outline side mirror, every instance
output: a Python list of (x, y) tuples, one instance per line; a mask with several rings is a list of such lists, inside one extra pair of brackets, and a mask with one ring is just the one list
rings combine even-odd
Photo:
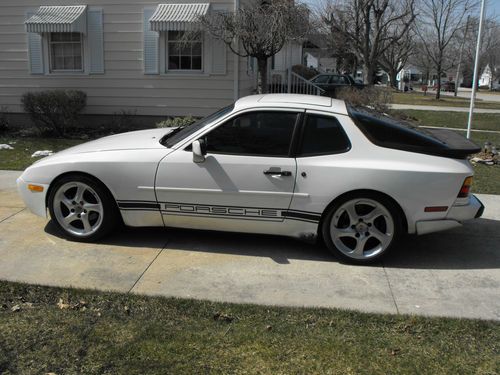
[(204, 140), (200, 139), (193, 142), (192, 145), (193, 158), (193, 162), (197, 163), (201, 163), (205, 161), (205, 156), (207, 152), (206, 149), (206, 144)]

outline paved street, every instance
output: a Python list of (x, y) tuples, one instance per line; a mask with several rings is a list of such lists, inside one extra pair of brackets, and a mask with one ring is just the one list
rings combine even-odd
[[(498, 93), (493, 93), (489, 92), (479, 91), (480, 92), (476, 92), (476, 98), (481, 100), (493, 102), (500, 102), (500, 94)], [(470, 99), (472, 91), (472, 89), (462, 88), (460, 88), (457, 96), (463, 98)], [(442, 92), (443, 95), (448, 96), (454, 96), (454, 93), (446, 92)]]
[(281, 237), (166, 229), (126, 229), (97, 244), (83, 244), (64, 240), (48, 220), (34, 216), (25, 209), (15, 190), (15, 179), (21, 172), (0, 172), (0, 279), (49, 285), (68, 286), (137, 293), (277, 305), (338, 307), (374, 312), (399, 313), (491, 319), (500, 320), (500, 196), (485, 195), (479, 196), (486, 206), (484, 217), (461, 228), (442, 233), (410, 238), (401, 245), (401, 249), (382, 265), (366, 267), (344, 265), (337, 262), (323, 247), (305, 244), (295, 240)]

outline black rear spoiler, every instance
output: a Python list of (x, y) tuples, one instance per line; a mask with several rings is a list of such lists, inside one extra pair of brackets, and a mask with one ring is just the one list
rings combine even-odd
[(425, 128), (425, 131), (438, 140), (443, 143), (448, 147), (446, 148), (440, 149), (438, 153), (442, 156), (465, 159), (469, 155), (477, 153), (482, 149), (473, 142), (463, 136), (452, 130), (446, 129)]

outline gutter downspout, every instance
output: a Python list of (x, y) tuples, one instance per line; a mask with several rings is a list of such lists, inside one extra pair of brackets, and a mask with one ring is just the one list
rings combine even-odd
[[(234, 70), (233, 74), (234, 78), (233, 85), (233, 91), (234, 89), (233, 97), (234, 101), (238, 100), (239, 98), (239, 61), (240, 57), (238, 55), (234, 54), (234, 65), (233, 70)], [(235, 1), (234, 8), (235, 14), (239, 9), (240, 1), (238, 0), (233, 0)], [(239, 48), (239, 40), (234, 40), (237, 45), (236, 47)]]

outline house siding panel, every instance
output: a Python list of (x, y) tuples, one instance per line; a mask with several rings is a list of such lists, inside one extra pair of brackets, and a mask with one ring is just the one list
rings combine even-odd
[[(233, 72), (233, 55), (227, 52), (226, 75), (198, 74), (175, 74), (145, 75), (143, 67), (143, 46), (142, 17), (144, 8), (154, 8), (159, 2), (140, 0), (86, 0), (85, 4), (91, 9), (102, 9), (103, 21), (104, 63), (104, 74), (94, 75), (81, 74), (65, 75), (31, 75), (29, 69), (27, 35), (24, 29), (25, 14), (29, 11), (34, 11), (42, 4), (37, 0), (1, 0), (0, 5), (0, 106), (7, 106), (9, 111), (16, 112), (22, 111), (20, 100), (23, 92), (47, 89), (80, 89), (88, 94), (88, 104), (85, 112), (91, 114), (112, 114), (123, 110), (144, 115), (205, 115), (232, 102), (234, 97)], [(248, 80), (246, 76), (246, 63), (242, 60), (240, 64), (240, 96), (250, 93)], [(49, 5), (78, 5), (82, 3), (77, 0), (51, 0)], [(218, 1), (217, 5), (233, 5), (232, 1)]]

